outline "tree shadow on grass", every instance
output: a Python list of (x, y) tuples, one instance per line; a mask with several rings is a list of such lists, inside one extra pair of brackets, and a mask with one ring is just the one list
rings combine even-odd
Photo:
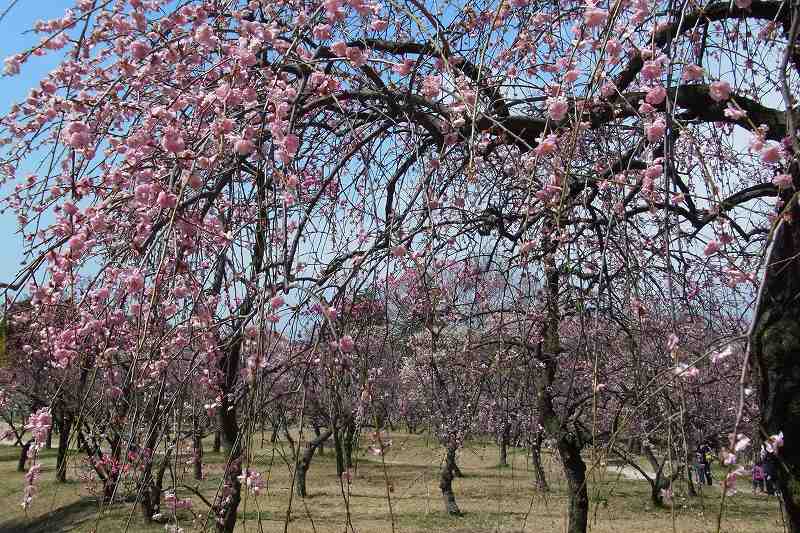
[(46, 515), (38, 518), (23, 518), (0, 523), (0, 533), (60, 533), (74, 530), (81, 524), (95, 515), (97, 511), (97, 501), (92, 498), (84, 498), (76, 502), (53, 511)]

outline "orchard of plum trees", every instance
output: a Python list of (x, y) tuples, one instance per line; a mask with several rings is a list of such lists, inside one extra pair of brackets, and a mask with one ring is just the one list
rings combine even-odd
[[(4, 207), (18, 219), (27, 262), (7, 284), (0, 405), (11, 439), (25, 448), (19, 464), (28, 471), (21, 499), (36, 498), (39, 451), (55, 428), (61, 449), (75, 448), (105, 503), (121, 499), (121, 486), (133, 486), (144, 518), (189, 504), (163, 476), (178, 448), (192, 446), (196, 476), (203, 476), (202, 437), (215, 432), (227, 456), (223, 480), (202, 518), (219, 532), (233, 532), (240, 505), (264, 486), (251, 458), (255, 434), (265, 423), (288, 437), (295, 426), (294, 487), (298, 499), (306, 495), (306, 473), (319, 446), (332, 443), (339, 475), (346, 478), (360, 437), (380, 456), (391, 446), (380, 431), (400, 425), (435, 436), (444, 451), (439, 483), (447, 513), (460, 514), (454, 482), (459, 450), (470, 436), (492, 434), (503, 451), (513, 444), (530, 447), (540, 490), (548, 485), (537, 459), (544, 441), (554, 447), (569, 485), (568, 532), (584, 533), (588, 518), (587, 461), (610, 456), (636, 465), (633, 449), (649, 459), (653, 502), (663, 506), (673, 483), (689, 484), (689, 455), (700, 440), (717, 435), (728, 481), (736, 478), (747, 455), (765, 443), (779, 458), (779, 484), (789, 531), (800, 532), (800, 228), (800, 144), (796, 95), (800, 93), (800, 3), (789, 0), (479, 0), (471, 3), (412, 0), (79, 0), (61, 17), (34, 23), (41, 44), (5, 59), (6, 75), (17, 75), (34, 55), (57, 54), (61, 63), (0, 120), (0, 174), (8, 192)], [(67, 476), (63, 452), (57, 476)]]

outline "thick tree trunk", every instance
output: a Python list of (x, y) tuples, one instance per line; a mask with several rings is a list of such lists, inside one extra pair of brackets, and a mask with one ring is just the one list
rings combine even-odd
[(169, 453), (167, 453), (162, 460), (155, 479), (152, 478), (152, 460), (147, 460), (143, 474), (143, 479), (144, 485), (141, 491), (141, 498), (142, 512), (145, 522), (151, 522), (153, 516), (160, 513), (161, 496), (163, 484), (163, 478), (166, 470), (169, 464)]
[(59, 482), (66, 482), (67, 460), (69, 441), (72, 425), (72, 419), (65, 415), (60, 419), (59, 426), (59, 439), (57, 455), (56, 472), (56, 480)]
[(553, 403), (552, 391), (555, 383), (557, 367), (557, 359), (562, 350), (559, 333), (560, 316), (558, 300), (559, 272), (551, 257), (545, 257), (547, 319), (543, 333), (543, 342), (539, 344), (537, 359), (544, 364), (543, 373), (536, 379), (537, 393), (537, 405), (539, 413), (539, 425), (544, 428), (548, 435), (555, 440), (563, 470), (567, 481), (568, 503), (568, 522), (567, 533), (585, 533), (587, 529), (589, 504), (587, 483), (585, 475), (586, 467), (580, 454), (582, 446), (579, 433), (569, 431), (561, 417), (556, 413)]
[(28, 457), (28, 453), (33, 443), (32, 439), (24, 443), (20, 451), (20, 455), (18, 460), (17, 469), (18, 472), (24, 472), (27, 463)]
[(455, 476), (453, 471), (456, 467), (456, 448), (448, 448), (445, 459), (443, 462), (440, 473), (440, 481), (439, 485), (442, 493), (443, 501), (446, 513), (453, 516), (460, 516), (461, 512), (457, 505), (452, 485), (453, 480)]
[[(790, 221), (783, 221), (774, 233), (772, 249), (767, 259), (766, 275), (761, 288), (761, 295), (751, 336), (751, 365), (754, 381), (759, 383), (763, 430), (762, 439), (783, 431), (785, 441), (778, 455), (778, 484), (784, 504), (788, 529), (792, 533), (800, 533), (800, 356), (800, 302), (797, 297), (800, 292), (800, 209), (792, 195), (794, 190), (786, 189), (780, 197), (790, 208)], [(795, 190), (800, 190), (800, 169), (797, 162), (793, 162), (790, 168)]]
[(307, 495), (307, 487), (306, 483), (307, 473), (315, 452), (317, 448), (322, 446), (325, 441), (330, 438), (333, 432), (328, 428), (326, 431), (320, 434), (307, 444), (302, 457), (298, 459), (295, 471), (295, 492), (297, 496), (305, 498)]
[(587, 529), (589, 504), (587, 486), (585, 474), (586, 466), (580, 454), (580, 448), (572, 443), (572, 439), (563, 438), (558, 441), (558, 449), (566, 479), (569, 502), (568, 524), (567, 533), (585, 533)]
[(225, 489), (219, 493), (215, 504), (217, 533), (233, 533), (236, 524), (238, 508), (241, 501), (241, 493), (242, 487), (240, 479), (242, 472), (242, 460), (245, 452), (240, 434), (240, 428), (238, 424), (236, 403), (231, 403), (232, 398), (229, 393), (234, 390), (239, 372), (239, 362), (241, 351), (242, 336), (238, 336), (230, 341), (220, 362), (220, 369), (224, 377), (221, 405), (218, 410), (219, 431), (223, 447), (227, 453), (222, 483)]
[(537, 490), (541, 492), (547, 492), (549, 489), (546, 479), (546, 475), (542, 464), (541, 455), (541, 446), (543, 438), (540, 431), (533, 440), (531, 452), (531, 458), (534, 475), (534, 483)]
[(219, 453), (221, 449), (221, 435), (220, 431), (216, 431), (214, 434), (214, 439), (212, 448), (212, 452), (215, 453)]

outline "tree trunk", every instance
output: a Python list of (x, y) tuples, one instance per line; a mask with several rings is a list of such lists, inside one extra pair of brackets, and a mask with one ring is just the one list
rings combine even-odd
[(147, 461), (142, 475), (144, 484), (141, 491), (141, 498), (142, 512), (145, 522), (151, 522), (153, 516), (160, 513), (160, 507), (164, 473), (169, 464), (169, 460), (170, 452), (167, 453), (162, 460), (156, 477), (153, 479), (151, 471), (152, 467), (152, 458)]
[(56, 472), (56, 480), (59, 482), (66, 482), (67, 460), (69, 441), (72, 425), (72, 419), (65, 415), (61, 417), (59, 424), (59, 439), (57, 455)]
[(19, 472), (24, 472), (27, 463), (28, 457), (28, 453), (33, 443), (32, 439), (23, 444), (21, 449), (20, 454), (18, 461), (17, 470)]
[(546, 293), (546, 308), (547, 316), (543, 334), (543, 339), (538, 348), (537, 359), (544, 364), (543, 372), (536, 380), (537, 405), (539, 414), (539, 425), (544, 428), (548, 435), (555, 440), (563, 470), (567, 481), (568, 501), (568, 522), (567, 533), (585, 533), (587, 529), (589, 504), (587, 484), (585, 475), (586, 466), (581, 457), (581, 439), (577, 429), (571, 433), (554, 409), (552, 393), (556, 377), (557, 359), (562, 350), (559, 333), (560, 316), (558, 300), (559, 271), (552, 257), (548, 255), (545, 259)]
[(697, 497), (697, 491), (693, 481), (690, 467), (687, 471), (687, 490), (689, 497)]
[(543, 492), (547, 492), (549, 489), (546, 479), (546, 477), (541, 458), (541, 446), (543, 438), (540, 431), (533, 440), (531, 454), (531, 458), (534, 474), (535, 486), (538, 491)]
[(214, 434), (214, 438), (212, 450), (213, 453), (219, 453), (221, 449), (221, 435), (220, 431), (216, 431)]
[(271, 422), (272, 430), (270, 440), (271, 444), (276, 444), (280, 437), (281, 426), (280, 419), (272, 419)]
[(333, 432), (328, 428), (326, 431), (320, 434), (313, 440), (308, 443), (302, 457), (298, 459), (295, 471), (295, 492), (297, 496), (305, 498), (307, 494), (306, 482), (307, 472), (309, 468), (315, 452), (318, 447), (322, 446), (325, 441), (330, 438)]
[(353, 419), (349, 417), (347, 425), (345, 429), (345, 437), (343, 445), (344, 459), (344, 465), (346, 470), (351, 470), (353, 467), (353, 455), (354, 445), (356, 444), (356, 440), (358, 436), (356, 429), (357, 429)]
[(238, 425), (236, 404), (231, 402), (232, 398), (230, 393), (234, 390), (239, 372), (239, 362), (241, 351), (242, 336), (238, 336), (231, 340), (219, 364), (224, 378), (221, 396), (222, 400), (218, 410), (219, 430), (223, 447), (227, 453), (224, 464), (226, 465), (222, 481), (224, 489), (219, 493), (215, 503), (216, 517), (216, 533), (233, 533), (236, 524), (238, 507), (241, 501), (241, 482), (239, 478), (242, 473), (242, 460), (245, 451), (240, 436), (240, 429)]
[(295, 442), (290, 432), (288, 421), (285, 416), (282, 419), (282, 426), (285, 437), (291, 449), (296, 449)]
[(202, 433), (198, 429), (193, 432), (193, 471), (194, 479), (199, 481), (203, 479), (203, 452)]
[[(318, 425), (314, 425), (313, 427), (315, 435), (317, 439), (321, 436), (321, 431), (319, 426)], [(320, 455), (324, 455), (325, 451), (324, 441), (321, 441), (318, 447)]]
[(456, 467), (456, 448), (448, 448), (445, 460), (442, 465), (440, 473), (440, 489), (442, 493), (443, 501), (446, 513), (453, 516), (460, 516), (461, 512), (457, 505), (452, 485), (454, 477), (454, 470)]
[[(791, 221), (783, 221), (774, 233), (772, 248), (767, 257), (767, 267), (750, 339), (753, 379), (759, 386), (764, 438), (782, 431), (785, 439), (778, 456), (778, 484), (784, 504), (788, 528), (791, 533), (800, 533), (800, 357), (800, 307), (797, 297), (800, 291), (800, 209), (792, 197), (793, 189), (786, 188), (780, 198), (790, 207), (789, 214)], [(795, 190), (800, 190), (800, 168), (796, 160), (789, 166)]]
[(585, 533), (587, 529), (589, 504), (586, 479), (585, 475), (586, 467), (580, 454), (580, 448), (574, 444), (570, 438), (561, 438), (558, 443), (558, 449), (566, 479), (569, 501), (568, 526), (567, 533)]
[(656, 475), (656, 479), (651, 482), (651, 500), (655, 508), (663, 508), (665, 507), (662, 490), (669, 488), (669, 483), (665, 483), (664, 478), (659, 474)]
[(344, 454), (341, 431), (339, 428), (335, 428), (332, 432), (333, 437), (334, 441), (334, 448), (336, 459), (337, 477), (341, 477), (345, 470), (344, 459)]
[(510, 424), (506, 423), (503, 428), (500, 439), (499, 454), (499, 467), (508, 467), (508, 448), (510, 437)]

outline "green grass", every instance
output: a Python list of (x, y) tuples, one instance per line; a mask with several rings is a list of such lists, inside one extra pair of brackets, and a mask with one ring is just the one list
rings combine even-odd
[[(239, 531), (283, 532), (290, 500), (292, 511), (287, 531), (328, 533), (344, 531), (349, 520), (355, 531), (370, 533), (395, 530), (409, 533), (436, 532), (478, 533), (501, 532), (558, 532), (564, 530), (566, 502), (565, 480), (552, 453), (543, 454), (551, 491), (543, 495), (534, 490), (526, 450), (509, 448), (509, 467), (498, 468), (498, 452), (494, 444), (484, 441), (474, 442), (459, 453), (459, 465), (465, 476), (454, 481), (457, 501), (465, 516), (457, 518), (444, 515), (438, 484), (438, 472), (442, 454), (435, 442), (423, 435), (391, 434), (395, 444), (384, 460), (360, 454), (352, 485), (342, 488), (337, 477), (332, 449), (315, 457), (308, 475), (309, 498), (290, 497), (291, 472), (282, 456), (291, 456), (291, 450), (284, 441), (253, 450), (251, 466), (270, 478), (266, 491), (256, 498), (249, 495), (240, 507)], [(86, 483), (77, 480), (87, 473), (79, 453), (72, 453), (69, 472), (70, 483), (55, 483), (55, 450), (44, 450), (40, 457), (44, 467), (38, 495), (26, 513), (20, 505), (25, 474), (15, 472), (19, 448), (0, 446), (0, 501), (4, 507), (0, 520), (0, 533), (25, 532), (37, 533), (76, 532), (164, 531), (164, 524), (146, 524), (130, 501), (102, 507)], [(717, 485), (704, 491), (704, 498), (687, 498), (677, 488), (674, 508), (654, 509), (649, 500), (649, 485), (643, 481), (623, 480), (599, 467), (589, 471), (590, 531), (601, 533), (628, 533), (652, 531), (691, 533), (716, 533), (721, 494)], [(751, 495), (748, 480), (740, 480), (740, 493), (727, 498), (720, 531), (727, 533), (782, 531), (777, 499)], [(175, 484), (195, 487), (211, 501), (218, 487), (225, 456), (206, 452), (206, 480), (194, 482), (184, 454), (174, 474)], [(203, 531), (204, 518), (193, 524), (191, 512), (180, 512), (176, 520), (187, 531)], [(194, 496), (194, 510), (202, 515), (206, 506)], [(391, 513), (386, 495), (388, 478), (391, 484)], [(169, 488), (174, 475), (167, 473), (165, 488)], [(178, 495), (188, 497), (190, 492), (179, 488)]]

